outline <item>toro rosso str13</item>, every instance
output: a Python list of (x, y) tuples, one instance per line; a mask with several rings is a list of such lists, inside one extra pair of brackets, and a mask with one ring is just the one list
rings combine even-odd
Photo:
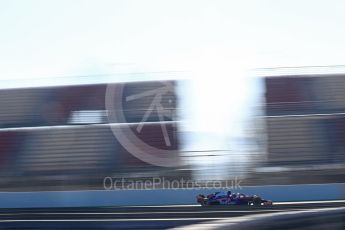
[(273, 204), (272, 201), (263, 199), (259, 196), (255, 195), (247, 195), (239, 193), (231, 193), (231, 191), (227, 191), (229, 192), (217, 192), (210, 194), (206, 196), (200, 194), (195, 198), (197, 198), (197, 202), (203, 206), (216, 205), (241, 205), (260, 206), (270, 206)]

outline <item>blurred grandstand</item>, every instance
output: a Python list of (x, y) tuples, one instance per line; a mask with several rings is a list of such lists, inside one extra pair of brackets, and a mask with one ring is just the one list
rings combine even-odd
[[(122, 146), (112, 133), (111, 127), (123, 125), (108, 122), (105, 104), (106, 84), (94, 84), (4, 89), (0, 90), (0, 147), (1, 151), (0, 162), (0, 187), (2, 191), (66, 190), (87, 189), (103, 189), (103, 179), (108, 176), (130, 180), (164, 177), (168, 179), (195, 179), (196, 171), (207, 172), (203, 177), (211, 180), (221, 173), (224, 181), (233, 179), (237, 175), (242, 175), (243, 185), (313, 183), (323, 183), (344, 182), (345, 170), (345, 74), (295, 74), (263, 77), (265, 92), (265, 105), (255, 105), (264, 108), (265, 116), (253, 117), (253, 122), (264, 121), (265, 129), (251, 127), (249, 138), (253, 143), (265, 136), (266, 143), (258, 142), (261, 149), (267, 148), (265, 154), (252, 151), (246, 161), (237, 161), (242, 153), (228, 150), (192, 151), (188, 152), (182, 151), (180, 144), (182, 140), (187, 141), (186, 134), (179, 130), (177, 122), (181, 97), (177, 96), (177, 82), (167, 81), (175, 87), (172, 93), (164, 95), (161, 102), (172, 115), (166, 126), (171, 143), (168, 147), (163, 137), (158, 113), (151, 113), (138, 137), (155, 148), (175, 150), (179, 160), (184, 161), (189, 158), (197, 162), (201, 160), (208, 165), (208, 170), (191, 166), (165, 168), (152, 165), (135, 158)], [(143, 118), (153, 99), (153, 94), (140, 100), (127, 101), (121, 109), (126, 116), (126, 121), (134, 129)], [(124, 95), (133, 95), (154, 89), (162, 85), (161, 81), (121, 83), (124, 89)], [(216, 163), (225, 159), (230, 159), (225, 171)], [(245, 167), (239, 167), (235, 164), (245, 164)]]
[(344, 182), (345, 152), (345, 75), (332, 73), (324, 74), (295, 74), (264, 77), (266, 93), (265, 96), (267, 144), (267, 160), (264, 164), (265, 166), (256, 169), (255, 178), (259, 180), (255, 183), (267, 184), (312, 183), (329, 183)]
[[(8, 191), (38, 190), (103, 189), (103, 178), (109, 176), (129, 178), (162, 177), (170, 178), (183, 176), (188, 178), (188, 171), (183, 171), (183, 175), (174, 168), (168, 169), (150, 165), (130, 155), (115, 138), (110, 127), (106, 114), (105, 101), (106, 84), (96, 84), (94, 85), (76, 85), (49, 87), (27, 88), (4, 89), (0, 91), (0, 103), (2, 109), (0, 115), (0, 139), (1, 159), (0, 163), (1, 189)], [(157, 114), (152, 113), (142, 131), (138, 136), (150, 145), (160, 149), (166, 148), (159, 123)], [(128, 122), (135, 128), (136, 122), (140, 122), (153, 97), (150, 96), (127, 104), (122, 108)], [(157, 88), (162, 82), (152, 82), (124, 83), (124, 95), (129, 95)], [(172, 121), (166, 126), (171, 142), (170, 149), (178, 149), (177, 125), (173, 125), (176, 121)], [(162, 97), (162, 104), (173, 113), (177, 110), (176, 96), (173, 92)], [(169, 83), (174, 85), (174, 81)]]

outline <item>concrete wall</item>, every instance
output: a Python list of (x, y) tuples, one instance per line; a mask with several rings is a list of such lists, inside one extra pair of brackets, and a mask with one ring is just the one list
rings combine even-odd
[[(224, 190), (210, 189), (166, 189), (160, 190), (127, 190), (81, 191), (65, 191), (59, 192), (55, 191), (45, 192), (0, 192), (0, 208), (16, 208), (39, 207), (81, 207), (94, 206), (92, 207), (105, 206), (144, 205), (163, 205), (186, 204), (195, 204), (195, 196), (201, 193), (205, 194)], [(233, 192), (238, 192), (248, 194), (256, 194), (268, 199), (275, 201), (302, 201), (325, 200), (336, 200), (345, 199), (345, 184), (317, 184), (313, 185), (254, 186), (248, 186)]]

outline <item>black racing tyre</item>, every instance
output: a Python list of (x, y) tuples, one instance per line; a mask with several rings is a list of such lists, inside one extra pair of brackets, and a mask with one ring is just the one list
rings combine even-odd
[(256, 206), (261, 206), (262, 201), (261, 197), (257, 196), (253, 198), (253, 205)]
[(203, 206), (208, 206), (208, 199), (206, 198), (204, 198), (203, 202), (200, 204)]

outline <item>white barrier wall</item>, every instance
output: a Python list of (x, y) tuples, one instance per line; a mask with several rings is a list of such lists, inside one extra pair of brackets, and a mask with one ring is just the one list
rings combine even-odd
[[(196, 204), (196, 194), (206, 194), (218, 191), (225, 191), (214, 189), (158, 189), (154, 190), (107, 190), (85, 191), (69, 191), (29, 192), (0, 192), (0, 208), (18, 208), (41, 207), (92, 207), (109, 206), (142, 205), (163, 205), (186, 204)], [(238, 192), (246, 194), (256, 194), (268, 199), (275, 201), (303, 201), (326, 200), (336, 200), (345, 199), (345, 184), (312, 184), (308, 185), (295, 185), (247, 186), (233, 192)]]

